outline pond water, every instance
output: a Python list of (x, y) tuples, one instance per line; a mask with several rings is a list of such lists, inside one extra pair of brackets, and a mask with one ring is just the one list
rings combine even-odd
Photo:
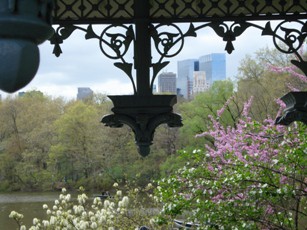
[(49, 207), (54, 204), (54, 200), (59, 197), (60, 192), (42, 193), (31, 192), (27, 193), (20, 192), (16, 193), (0, 193), (0, 229), (11, 230), (19, 229), (16, 222), (8, 217), (11, 211), (14, 210), (18, 212), (23, 214), (24, 216), (23, 222), (27, 227), (31, 225), (34, 217), (40, 218), (45, 218), (45, 211), (42, 207), (43, 204), (48, 204)]

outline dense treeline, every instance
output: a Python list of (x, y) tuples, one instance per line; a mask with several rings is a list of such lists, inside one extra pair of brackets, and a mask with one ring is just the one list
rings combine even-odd
[(178, 160), (176, 152), (182, 149), (202, 148), (210, 139), (197, 139), (194, 135), (206, 131), (211, 122), (207, 115), (216, 115), (220, 109), (225, 110), (219, 121), (224, 124), (235, 126), (243, 111), (243, 104), (253, 95), (254, 102), (251, 112), (254, 119), (261, 121), (267, 116), (275, 117), (278, 109), (275, 100), (290, 91), (287, 84), (291, 82), (292, 86), (306, 89), (306, 85), (297, 85), (297, 81), (288, 75), (274, 72), (268, 64), (276, 66), (283, 66), (288, 65), (288, 59), (280, 54), (276, 55), (274, 50), (263, 49), (257, 52), (254, 57), (248, 56), (241, 62), (237, 83), (230, 81), (216, 82), (208, 91), (198, 95), (191, 101), (180, 100), (175, 110), (183, 116), (184, 127), (180, 129), (171, 129), (163, 125), (156, 131), (151, 153), (148, 157), (143, 158), (138, 155), (131, 130), (127, 127), (119, 129), (112, 129), (104, 126), (100, 122), (102, 116), (109, 113), (112, 106), (111, 102), (103, 95), (95, 95), (85, 101), (66, 101), (61, 98), (52, 98), (44, 95), (38, 91), (31, 91), (26, 93), (21, 97), (9, 97), (3, 100), (0, 105), (0, 191), (37, 190), (51, 190), (63, 187), (70, 188), (76, 188), (82, 185), (88, 189), (103, 190), (109, 190), (114, 182), (122, 183), (133, 180), (140, 186), (147, 184), (151, 180), (168, 174), (185, 163)]
[(0, 190), (4, 191), (13, 190), (47, 190), (58, 189), (64, 186), (68, 188), (76, 188), (82, 185), (87, 188), (101, 190), (110, 188), (114, 182), (122, 182), (135, 179), (139, 185), (146, 185), (150, 179), (159, 177), (159, 166), (171, 154), (175, 153), (177, 148), (173, 144), (176, 137), (176, 131), (161, 127), (157, 134), (157, 143), (152, 149), (152, 154), (145, 159), (141, 158), (137, 152), (132, 131), (126, 127), (119, 129), (112, 129), (104, 126), (100, 121), (102, 116), (110, 112), (112, 105), (103, 95), (97, 95), (84, 101), (65, 101), (60, 98), (51, 98), (38, 91), (31, 91), (26, 93), (21, 97), (9, 97), (2, 101), (0, 107), (0, 133), (1, 137), (0, 152), (0, 175), (1, 181)]
[(37, 91), (30, 91), (21, 97), (13, 98), (8, 98), (2, 101), (0, 106), (1, 152), (0, 166), (1, 190), (47, 190), (59, 188), (63, 186), (72, 187), (83, 185), (89, 188), (98, 189), (110, 186), (116, 181), (131, 177), (136, 172), (152, 175), (153, 171), (148, 163), (148, 169), (142, 173), (142, 159), (136, 154), (132, 133), (126, 128), (113, 130), (100, 124), (101, 116), (109, 112), (111, 104), (106, 100), (90, 99), (86, 101), (72, 101), (66, 102), (60, 98), (52, 99)]

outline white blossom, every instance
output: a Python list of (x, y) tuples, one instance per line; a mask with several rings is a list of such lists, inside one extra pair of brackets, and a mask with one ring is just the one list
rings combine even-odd
[(42, 221), (44, 227), (48, 227), (50, 225), (49, 221), (45, 220)]
[(68, 203), (71, 199), (71, 195), (69, 194), (67, 194), (65, 198), (65, 199)]
[(92, 229), (96, 229), (98, 225), (97, 224), (96, 222), (92, 222), (91, 227)]
[(114, 183), (113, 186), (113, 187), (117, 188), (118, 187), (118, 183)]
[(33, 225), (37, 225), (39, 222), (40, 221), (36, 218), (34, 218), (33, 221)]
[(15, 211), (11, 211), (10, 215), (9, 213), (9, 218), (14, 218), (16, 216), (17, 212)]
[(122, 191), (120, 190), (118, 190), (116, 194), (117, 196), (121, 197), (122, 195)]
[(51, 216), (50, 219), (50, 225), (54, 225), (56, 222), (56, 218), (53, 216)]
[(127, 207), (129, 203), (129, 198), (126, 196), (124, 196), (122, 200), (123, 204), (123, 207)]

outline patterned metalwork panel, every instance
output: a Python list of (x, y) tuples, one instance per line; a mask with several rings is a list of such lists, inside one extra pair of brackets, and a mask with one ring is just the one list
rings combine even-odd
[(134, 1), (132, 0), (55, 0), (54, 23), (60, 23), (66, 21), (77, 21), (81, 24), (85, 23), (86, 24), (90, 22), (93, 23), (102, 23), (105, 21), (106, 23), (111, 20), (122, 19), (132, 19), (134, 15), (133, 5)]
[[(307, 14), (307, 0), (148, 0), (150, 3), (150, 17), (152, 21), (169, 20), (173, 22), (178, 21), (209, 21), (220, 18), (224, 20), (235, 20), (239, 17), (244, 20), (279, 19), (292, 18), (290, 17), (301, 18), (306, 18)], [(55, 0), (54, 23), (70, 22), (78, 20), (78, 23), (107, 23), (116, 21), (127, 22), (131, 22), (134, 17), (134, 4), (135, 0)]]
[(227, 18), (234, 19), (237, 17), (241, 17), (245, 16), (245, 20), (252, 19), (264, 19), (270, 16), (270, 19), (277, 18), (284, 18), (292, 15), (306, 17), (307, 13), (307, 0), (229, 0), (152, 0), (152, 5), (150, 14), (152, 18), (170, 18), (181, 19), (196, 18), (202, 21), (209, 21), (213, 18)]

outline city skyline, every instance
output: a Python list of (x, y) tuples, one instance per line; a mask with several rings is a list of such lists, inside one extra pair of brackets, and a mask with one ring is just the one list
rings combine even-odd
[[(61, 45), (63, 52), (60, 57), (56, 58), (52, 53), (53, 47), (48, 41), (39, 46), (41, 63), (38, 71), (33, 81), (27, 86), (19, 91), (39, 90), (45, 94), (56, 97), (60, 96), (70, 99), (75, 98), (78, 87), (90, 87), (93, 91), (112, 95), (121, 94), (132, 94), (133, 90), (129, 79), (124, 72), (114, 66), (114, 60), (109, 59), (100, 52), (98, 43), (94, 41), (84, 39), (84, 34), (78, 31), (72, 34), (70, 38)], [(196, 38), (189, 38), (185, 40), (185, 44), (181, 52), (177, 56), (165, 60), (171, 63), (159, 72), (176, 72), (177, 66), (177, 61), (194, 57), (198, 57), (206, 53), (224, 52), (226, 43), (212, 31), (208, 30), (204, 30), (199, 32)], [(261, 31), (253, 28), (252, 27), (234, 41), (234, 45), (235, 49), (231, 55), (226, 54), (227, 67), (226, 71), (228, 77), (234, 78), (237, 74), (237, 69), (240, 62), (246, 54), (252, 54), (261, 48), (274, 47), (271, 36), (261, 36)], [(157, 61), (157, 54), (153, 53), (153, 62)], [(2, 98), (8, 95), (5, 92), (1, 91)], [(131, 51), (127, 54), (133, 59)], [(185, 24), (180, 27), (185, 28)]]
[[(177, 94), (187, 99), (191, 99), (195, 92), (205, 91), (207, 89), (216, 81), (221, 80), (226, 80), (226, 60), (225, 53), (211, 53), (202, 55), (196, 59), (197, 58), (181, 60), (177, 62), (177, 87), (178, 91)], [(195, 77), (200, 78), (195, 81)], [(196, 82), (199, 86), (194, 86)], [(205, 74), (201, 74), (202, 71)]]
[(199, 70), (199, 63), (198, 59), (184, 59), (186, 60), (181, 60), (177, 62), (177, 81), (178, 95), (188, 99), (192, 96), (193, 78), (193, 74), (194, 72)]

